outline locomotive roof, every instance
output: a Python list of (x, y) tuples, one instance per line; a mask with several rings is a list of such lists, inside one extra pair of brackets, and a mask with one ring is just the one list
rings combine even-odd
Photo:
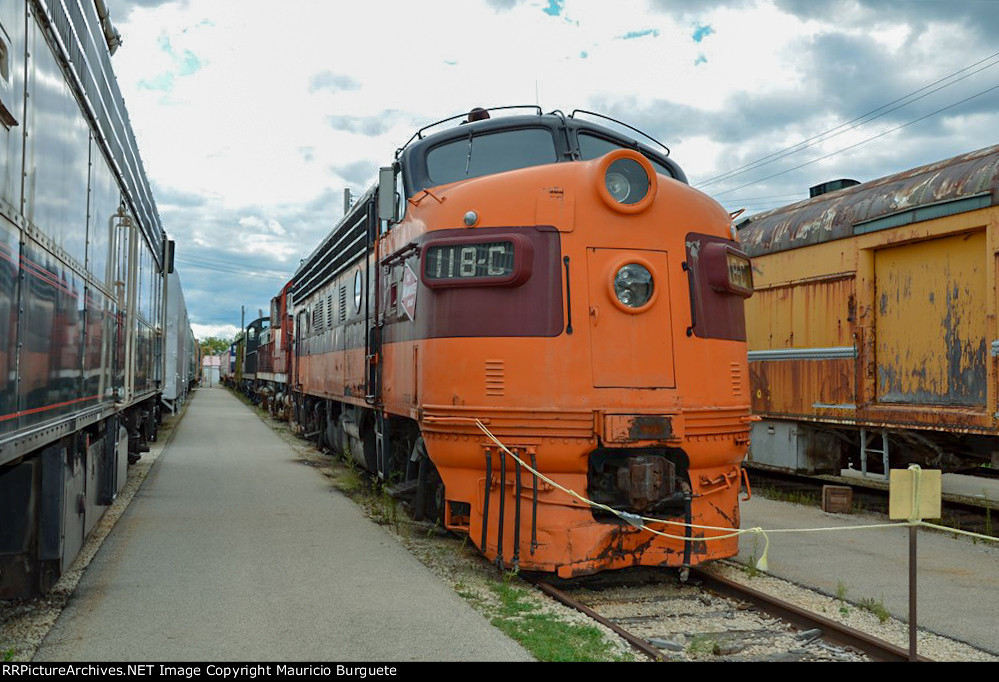
[[(412, 197), (423, 189), (434, 185), (427, 172), (426, 155), (431, 149), (455, 140), (507, 130), (530, 128), (548, 128), (553, 135), (559, 162), (578, 160), (580, 156), (577, 136), (579, 132), (585, 132), (613, 142), (618, 145), (635, 149), (660, 166), (665, 167), (671, 176), (687, 184), (687, 178), (677, 163), (670, 158), (668, 148), (644, 133), (624, 123), (592, 112), (576, 110), (567, 116), (558, 110), (542, 115), (540, 108), (528, 107), (536, 110), (535, 114), (504, 115), (471, 122), (463, 122), (423, 137), (424, 131), (464, 116), (449, 118), (418, 131), (396, 155), (402, 165), (408, 197)], [(578, 113), (602, 118), (629, 132), (624, 132), (577, 116)], [(633, 132), (662, 148), (658, 149), (639, 141)], [(500, 109), (521, 108), (526, 107), (500, 107)]]
[(751, 257), (783, 251), (944, 216), (996, 205), (999, 201), (999, 144), (823, 195), (750, 217), (738, 225), (740, 242)]
[[(567, 116), (561, 112), (542, 114), (539, 107), (526, 107), (537, 110), (535, 114), (504, 115), (468, 123), (457, 123), (451, 127), (423, 136), (425, 131), (467, 116), (463, 114), (430, 125), (417, 132), (396, 154), (402, 169), (407, 196), (411, 197), (423, 189), (434, 185), (427, 171), (426, 154), (435, 147), (455, 140), (507, 130), (530, 128), (546, 128), (551, 130), (560, 161), (572, 161), (580, 158), (577, 134), (582, 132), (590, 133), (620, 146), (633, 148), (649, 158), (653, 163), (666, 169), (677, 180), (686, 183), (687, 179), (680, 166), (668, 157), (669, 151), (664, 145), (628, 125), (612, 119), (607, 120), (648, 139), (663, 149), (659, 150), (640, 142), (633, 136), (577, 116), (582, 114), (604, 118), (599, 114), (578, 110)], [(303, 259), (293, 278), (296, 297), (305, 297), (355, 259), (363, 250), (364, 227), (360, 224), (365, 217), (368, 202), (374, 199), (378, 188), (374, 184), (355, 203), (351, 209), (332, 229), (309, 255)], [(501, 107), (498, 109), (512, 109), (525, 107)]]

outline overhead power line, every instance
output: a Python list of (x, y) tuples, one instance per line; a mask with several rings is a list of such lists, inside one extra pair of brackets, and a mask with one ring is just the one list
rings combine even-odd
[(265, 272), (260, 272), (245, 268), (241, 266), (231, 267), (201, 263), (183, 258), (177, 257), (177, 262), (182, 264), (186, 267), (203, 270), (236, 274), (247, 277), (271, 279), (276, 280), (286, 280), (291, 277), (287, 274), (280, 274), (275, 271)]
[[(702, 187), (720, 182), (770, 164), (862, 126), (948, 87), (999, 64), (999, 51), (989, 56), (907, 94), (846, 122), (810, 137), (794, 145), (789, 146), (753, 161), (697, 183), (695, 186)], [(975, 69), (969, 73), (964, 72)], [(954, 78), (963, 73), (961, 77)]]
[[(249, 263), (228, 259), (214, 259), (203, 256), (184, 253), (182, 257), (195, 261), (216, 264), (245, 268), (250, 268), (258, 270), (265, 270), (275, 272), (283, 272), (286, 270), (280, 269), (276, 269), (270, 266)], [(291, 268), (290, 264), (288, 267)]]
[(936, 110), (918, 118), (885, 131), (854, 144), (816, 158), (796, 166), (764, 177), (724, 191), (712, 193), (713, 198), (732, 192), (760, 183), (764, 181), (805, 167), (844, 152), (854, 149), (870, 142), (948, 110), (961, 105), (998, 89), (999, 84), (969, 97)]

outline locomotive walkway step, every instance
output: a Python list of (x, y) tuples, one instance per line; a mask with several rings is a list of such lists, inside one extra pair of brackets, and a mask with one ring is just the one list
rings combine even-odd
[(71, 600), (39, 649), (35, 661), (289, 661), (532, 660), (529, 654), (476, 613), (409, 553), (310, 468), (297, 465), (294, 451), (231, 394), (217, 387), (198, 390), (173, 439), (88, 569)]

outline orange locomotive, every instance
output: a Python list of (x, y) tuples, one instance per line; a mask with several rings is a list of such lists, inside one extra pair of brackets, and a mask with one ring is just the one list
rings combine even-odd
[(731, 237), (731, 218), (716, 202), (688, 186), (680, 168), (663, 153), (586, 116), (536, 112), (492, 117), (477, 109), (459, 125), (414, 137), (295, 274), (291, 307), (296, 332), (290, 380), (297, 428), (377, 473), (396, 494), (410, 496), (415, 516), (439, 519), (450, 530), (466, 532), (488, 558), (504, 565), (571, 576), (637, 565), (684, 567), (736, 554), (736, 540), (698, 541), (739, 526), (739, 492), (750, 421), (743, 301), (753, 291), (748, 259)]

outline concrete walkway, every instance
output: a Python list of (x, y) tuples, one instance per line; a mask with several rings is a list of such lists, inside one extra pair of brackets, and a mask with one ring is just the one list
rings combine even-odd
[[(881, 601), (893, 616), (908, 621), (908, 527), (808, 533), (771, 534), (768, 558), (770, 574), (835, 596), (840, 582), (847, 590), (846, 599), (855, 602), (868, 598)], [(917, 541), (918, 626), (999, 655), (999, 544), (973, 541), (948, 534), (920, 529)], [(742, 528), (763, 527), (763, 529), (845, 527), (889, 522), (882, 516), (828, 514), (816, 508), (755, 497), (742, 505)], [(745, 561), (761, 555), (765, 543), (758, 536), (744, 535), (740, 540), (740, 560)]]
[(468, 606), (409, 553), (310, 468), (298, 462), (292, 449), (224, 389), (202, 388), (197, 393), (177, 431), (133, 501), (100, 550), (63, 613), (39, 649), (35, 661), (529, 661), (532, 657)]

